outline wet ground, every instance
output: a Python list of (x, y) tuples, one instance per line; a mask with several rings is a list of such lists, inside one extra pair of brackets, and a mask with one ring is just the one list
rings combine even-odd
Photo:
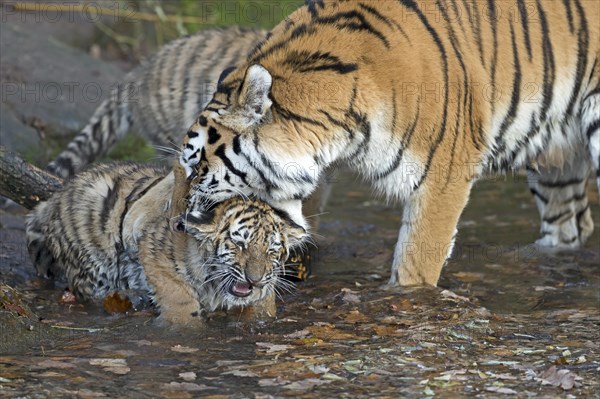
[[(456, 253), (443, 272), (439, 288), (383, 290), (379, 287), (388, 280), (393, 247), (400, 222), (400, 212), (373, 197), (352, 175), (338, 174), (327, 212), (323, 215), (312, 277), (280, 301), (277, 321), (244, 323), (234, 315), (214, 314), (205, 332), (157, 328), (148, 312), (111, 316), (102, 309), (87, 305), (58, 303), (61, 292), (34, 278), (23, 240), (22, 218), (16, 211), (1, 214), (0, 280), (19, 290), (0, 285), (0, 397), (8, 397), (252, 397), (433, 397), (597, 397), (600, 383), (599, 331), (600, 313), (600, 235), (597, 230), (583, 251), (545, 254), (530, 245), (538, 235), (538, 215), (522, 177), (480, 182), (462, 219)], [(597, 192), (590, 186), (594, 217), (600, 220)]]

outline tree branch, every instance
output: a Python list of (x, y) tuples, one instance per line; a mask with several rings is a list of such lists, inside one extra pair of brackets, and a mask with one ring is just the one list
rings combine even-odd
[(52, 193), (62, 188), (65, 182), (62, 179), (40, 169), (24, 160), (14, 152), (8, 151), (0, 145), (0, 195), (4, 196), (29, 209), (33, 209), (39, 202), (47, 200)]

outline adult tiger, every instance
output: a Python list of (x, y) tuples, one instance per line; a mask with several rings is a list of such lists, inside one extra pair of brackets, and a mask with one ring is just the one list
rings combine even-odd
[(582, 245), (593, 228), (584, 188), (592, 166), (600, 173), (600, 53), (600, 2), (577, 0), (527, 2), (523, 0), (475, 2), (458, 0), (416, 2), (412, 0), (384, 1), (314, 1), (301, 8), (276, 27), (250, 55), (246, 63), (223, 73), (215, 95), (186, 135), (180, 161), (192, 183), (192, 198), (198, 201), (206, 194), (216, 201), (238, 194), (254, 194), (283, 206), (299, 217), (299, 200), (314, 190), (320, 171), (338, 160), (345, 160), (371, 181), (377, 191), (404, 203), (403, 220), (393, 261), (390, 285), (436, 284), (445, 261), (452, 250), (458, 219), (467, 202), (473, 182), (487, 170), (505, 171), (530, 164), (531, 188), (539, 202), (543, 221), (541, 244), (571, 247)]

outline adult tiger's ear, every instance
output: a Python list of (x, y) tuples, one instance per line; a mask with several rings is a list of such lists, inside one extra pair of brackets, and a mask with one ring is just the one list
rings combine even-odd
[(269, 98), (273, 80), (271, 74), (261, 65), (256, 64), (250, 66), (247, 70), (240, 91), (238, 99), (238, 104), (249, 126), (248, 127), (259, 123), (270, 109), (273, 101)]

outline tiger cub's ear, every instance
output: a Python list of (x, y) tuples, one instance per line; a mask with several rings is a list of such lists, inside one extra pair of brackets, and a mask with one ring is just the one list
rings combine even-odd
[(190, 191), (191, 185), (191, 181), (187, 177), (185, 170), (176, 158), (173, 164), (174, 183), (172, 195), (170, 203), (170, 210), (169, 214), (170, 218), (174, 218), (186, 212), (187, 206), (187, 197)]
[(296, 249), (305, 246), (306, 242), (310, 240), (310, 233), (305, 230), (304, 228), (294, 223), (285, 225), (283, 232), (287, 240), (289, 249)]
[(270, 109), (272, 102), (269, 97), (272, 85), (272, 76), (265, 68), (260, 65), (256, 64), (248, 68), (243, 81), (238, 99), (238, 104), (248, 124), (253, 125), (258, 124)]

